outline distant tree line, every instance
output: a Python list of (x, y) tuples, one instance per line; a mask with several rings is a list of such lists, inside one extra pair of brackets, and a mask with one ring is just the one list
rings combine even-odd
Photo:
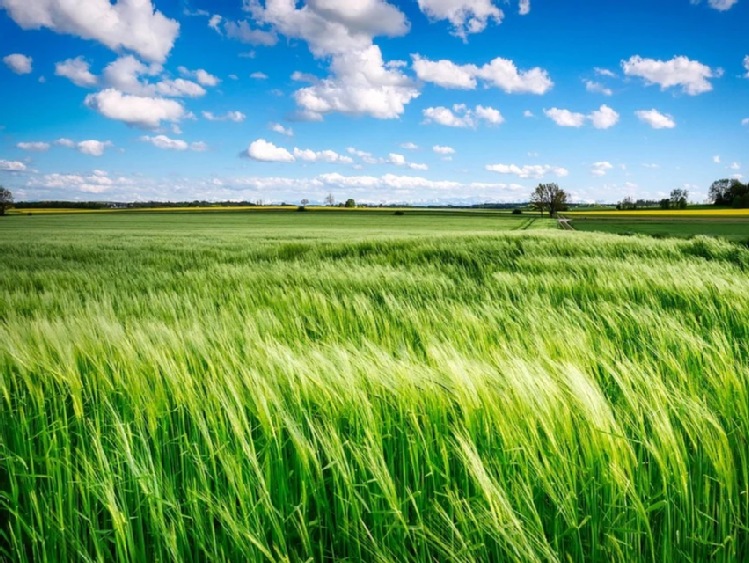
[(709, 198), (712, 203), (717, 206), (730, 206), (734, 208), (749, 208), (749, 183), (743, 184), (737, 179), (721, 179), (713, 182), (709, 190)]
[(237, 207), (256, 206), (260, 203), (247, 201), (223, 201), (219, 202), (213, 201), (199, 200), (180, 202), (162, 201), (130, 202), (126, 203), (98, 201), (48, 201), (18, 202), (13, 206), (17, 209), (59, 209), (63, 208), (68, 209), (132, 209), (164, 207), (170, 208), (211, 207)]
[(669, 198), (664, 198), (659, 200), (643, 199), (635, 199), (631, 197), (627, 197), (616, 204), (617, 210), (632, 210), (652, 208), (669, 209), (685, 209), (688, 204), (689, 191), (682, 189), (674, 189), (671, 193)]

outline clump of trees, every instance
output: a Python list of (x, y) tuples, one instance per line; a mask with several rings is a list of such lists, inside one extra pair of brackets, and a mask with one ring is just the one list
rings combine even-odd
[(0, 216), (5, 215), (6, 210), (12, 208), (14, 200), (11, 192), (2, 186), (0, 186)]
[(712, 203), (718, 206), (730, 206), (736, 208), (749, 208), (749, 183), (743, 184), (737, 179), (721, 179), (713, 182), (709, 190), (709, 198)]
[(675, 189), (671, 192), (669, 197), (660, 200), (638, 199), (636, 200), (631, 197), (626, 197), (616, 205), (617, 210), (632, 210), (652, 208), (660, 208), (665, 210), (670, 209), (685, 209), (688, 205), (688, 200), (689, 194), (688, 190), (682, 189)]
[(531, 195), (530, 201), (534, 208), (539, 210), (543, 216), (545, 210), (549, 210), (549, 217), (555, 217), (559, 211), (564, 211), (568, 209), (567, 201), (568, 197), (567, 193), (554, 182), (549, 184), (539, 184)]

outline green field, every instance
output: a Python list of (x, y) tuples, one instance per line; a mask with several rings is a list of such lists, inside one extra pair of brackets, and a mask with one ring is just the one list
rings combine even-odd
[(704, 220), (674, 220), (670, 221), (656, 220), (622, 220), (617, 218), (605, 219), (589, 219), (573, 219), (572, 224), (575, 229), (581, 231), (601, 232), (617, 234), (640, 234), (661, 237), (672, 237), (687, 238), (701, 235), (718, 237), (737, 242), (743, 242), (749, 240), (749, 221), (733, 221), (724, 219)]
[(627, 561), (742, 561), (749, 548), (749, 249), (705, 237), (665, 240), (557, 230), (554, 222), (497, 214), (310, 213), (132, 214), (17, 216), (0, 219), (0, 558), (14, 561)]
[(577, 211), (565, 214), (572, 222), (573, 228), (580, 231), (601, 232), (616, 234), (638, 234), (654, 236), (659, 238), (668, 237), (688, 238), (701, 235), (721, 238), (737, 242), (749, 242), (749, 209), (727, 209), (703, 206), (699, 207), (695, 206), (684, 210), (661, 211), (657, 210), (622, 211), (612, 210), (594, 212)]

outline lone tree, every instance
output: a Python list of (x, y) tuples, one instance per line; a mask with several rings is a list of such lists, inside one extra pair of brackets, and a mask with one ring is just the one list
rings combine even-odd
[(350, 198), (348, 199), (347, 199), (344, 206), (347, 208), (354, 208), (356, 207), (356, 203), (354, 199)]
[(678, 209), (685, 209), (688, 204), (688, 191), (684, 189), (676, 189), (671, 192), (670, 197), (670, 202), (671, 208)]
[(6, 210), (12, 207), (14, 202), (12, 193), (4, 187), (0, 186), (0, 216), (5, 215)]
[(310, 203), (309, 199), (305, 198), (301, 200), (301, 205), (302, 207), (306, 207)]
[(332, 193), (329, 193), (327, 197), (326, 195), (325, 201), (326, 205), (330, 206), (334, 206), (336, 202), (335, 198)]
[(567, 209), (567, 193), (559, 187), (555, 182), (549, 184), (539, 184), (531, 195), (531, 202), (535, 208), (539, 210), (543, 214), (544, 210), (548, 208), (550, 217), (554, 217), (560, 211)]

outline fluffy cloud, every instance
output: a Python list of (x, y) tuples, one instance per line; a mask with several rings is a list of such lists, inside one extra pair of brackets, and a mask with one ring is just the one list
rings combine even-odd
[(746, 75), (744, 76), (747, 78), (749, 78), (749, 55), (748, 55), (744, 57), (743, 61), (743, 65), (746, 71)]
[(338, 163), (349, 164), (353, 162), (353, 158), (343, 155), (341, 155), (336, 152), (331, 150), (315, 151), (308, 149), (293, 148), (293, 153), (294, 159), (309, 162), (317, 162)]
[(257, 80), (266, 80), (269, 78), (267, 74), (260, 72), (255, 72), (251, 74), (250, 73), (250, 78)]
[(684, 56), (679, 56), (667, 61), (644, 59), (639, 56), (633, 56), (628, 60), (620, 62), (625, 75), (630, 76), (642, 77), (649, 84), (659, 84), (662, 90), (673, 87), (680, 86), (684, 92), (690, 95), (697, 95), (712, 90), (712, 84), (707, 80), (720, 75), (709, 67), (697, 61), (691, 60)]
[(580, 127), (584, 125), (586, 118), (584, 114), (554, 107), (548, 110), (544, 110), (544, 114), (555, 122), (557, 125), (565, 127)]
[(91, 156), (102, 156), (106, 148), (111, 147), (112, 143), (109, 141), (89, 140), (85, 140), (77, 143), (77, 149), (83, 154)]
[(602, 84), (598, 82), (589, 80), (584, 81), (587, 91), (593, 93), (598, 93), (602, 94), (606, 96), (611, 96), (613, 93), (611, 89), (607, 88)]
[(107, 118), (123, 121), (129, 125), (147, 128), (156, 128), (164, 121), (178, 121), (185, 116), (184, 106), (173, 100), (144, 96), (127, 95), (115, 89), (108, 89), (97, 93), (88, 95), (85, 100), (85, 104)]
[(482, 79), (486, 84), (500, 89), (508, 93), (529, 93), (541, 95), (545, 93), (554, 86), (546, 70), (536, 67), (523, 71), (519, 71), (512, 60), (496, 58), (480, 67), (472, 64), (458, 65), (448, 60), (431, 61), (423, 58), (418, 55), (413, 55), (413, 68), (419, 79), (425, 82), (433, 83), (445, 88), (466, 89), (475, 89), (477, 85), (477, 78)]
[(257, 21), (271, 26), (286, 36), (305, 40), (315, 56), (322, 57), (366, 49), (372, 45), (372, 38), (381, 35), (392, 37), (402, 36), (408, 32), (409, 26), (404, 14), (394, 6), (382, 0), (364, 0), (357, 2), (346, 0), (310, 0), (301, 8), (296, 8), (296, 2), (285, 0), (266, 0), (264, 7), (257, 1), (248, 1), (248, 7)]
[(413, 55), (413, 68), (419, 79), (426, 82), (433, 83), (445, 88), (466, 89), (474, 89), (477, 85), (477, 81), (475, 77), (477, 69), (476, 65), (457, 65), (451, 61), (447, 60), (432, 61), (422, 58), (418, 55)]
[(448, 146), (444, 146), (437, 145), (433, 146), (433, 151), (438, 154), (445, 156), (455, 154), (455, 149), (451, 147)]
[(205, 119), (209, 121), (232, 121), (236, 123), (241, 123), (246, 119), (246, 115), (240, 111), (228, 111), (225, 115), (221, 116), (215, 115), (214, 113), (207, 111), (203, 111), (202, 114)]
[(24, 29), (36, 29), (45, 27), (60, 33), (73, 34), (83, 38), (96, 40), (113, 50), (118, 51), (123, 48), (137, 53), (142, 57), (150, 61), (163, 62), (167, 57), (179, 32), (179, 25), (176, 21), (166, 18), (161, 12), (156, 11), (150, 0), (120, 0), (112, 4), (111, 0), (89, 0), (82, 2), (51, 0), (0, 0), (0, 6), (6, 9), (13, 20)]
[(522, 15), (526, 15), (530, 13), (531, 6), (530, 4), (530, 0), (520, 0), (519, 3), (519, 14)]
[[(245, 154), (254, 160), (265, 162), (292, 162), (297, 161), (314, 163), (319, 162), (328, 163), (349, 164), (353, 164), (353, 158), (328, 149), (319, 151), (309, 149), (295, 148), (291, 150), (277, 146), (270, 142), (263, 139), (257, 139), (251, 143)], [(348, 154), (372, 156), (368, 153), (359, 153), (356, 149), (348, 148)]]
[(607, 129), (617, 124), (620, 116), (616, 111), (604, 104), (599, 109), (594, 111), (589, 115), (589, 119), (591, 120), (594, 127), (598, 129)]
[(617, 124), (620, 116), (615, 110), (604, 104), (599, 109), (594, 111), (587, 115), (565, 109), (560, 109), (555, 107), (548, 110), (544, 110), (544, 114), (558, 125), (564, 127), (582, 127), (589, 119), (595, 128), (600, 129), (607, 129)]
[(400, 147), (409, 150), (417, 150), (419, 147), (415, 143), (411, 142), (405, 142), (400, 145)]
[[(152, 97), (160, 96), (171, 97), (200, 97), (206, 94), (206, 90), (197, 83), (180, 78), (174, 79), (164, 79), (155, 83), (148, 82), (141, 77), (148, 76), (154, 76), (161, 73), (161, 66), (153, 64), (147, 66), (129, 54), (116, 60), (107, 66), (104, 71), (104, 80), (107, 85), (125, 94)], [(201, 75), (205, 80), (217, 79), (206, 73), (205, 76)]]
[(393, 36), (403, 35), (410, 29), (402, 12), (390, 4), (381, 0), (368, 0), (361, 2), (350, 2), (346, 0), (311, 0), (301, 8), (296, 8), (296, 3), (285, 0), (267, 0), (264, 6), (253, 0), (247, 6), (257, 21), (289, 37), (306, 40), (311, 51), (318, 58), (330, 58), (332, 75), (294, 93), (294, 97), (301, 110), (300, 116), (309, 119), (320, 120), (325, 114), (333, 112), (356, 115), (366, 115), (386, 119), (400, 116), (408, 103), (419, 95), (419, 91), (409, 78), (399, 70), (402, 65), (398, 61), (385, 62), (379, 47), (373, 44), (373, 38), (378, 35)]
[(50, 144), (46, 142), (19, 142), (16, 146), (20, 149), (30, 151), (37, 151), (39, 152), (46, 151), (50, 148)]
[(444, 106), (432, 107), (427, 108), (422, 112), (425, 118), (425, 123), (436, 123), (440, 125), (451, 127), (476, 127), (482, 121), (495, 125), (503, 123), (504, 119), (499, 111), (491, 107), (487, 107), (480, 105), (476, 106), (475, 110), (471, 110), (465, 104), (456, 104), (450, 109)]
[(61, 138), (53, 142), (55, 143), (53, 144), (67, 148), (75, 148), (76, 144), (73, 140), (65, 138)]
[(15, 73), (20, 75), (32, 73), (32, 58), (22, 54), (16, 53), (4, 57), (3, 62)]
[(408, 162), (404, 155), (394, 153), (390, 153), (387, 158), (385, 162), (398, 166), (402, 166), (407, 167), (414, 170), (427, 170), (428, 166), (425, 164)]
[(140, 140), (150, 143), (159, 149), (170, 150), (185, 151), (189, 149), (195, 151), (203, 151), (207, 149), (207, 145), (203, 142), (194, 142), (190, 144), (183, 140), (177, 139), (172, 139), (164, 135), (158, 135), (153, 137), (149, 136), (142, 136)]
[(352, 155), (356, 156), (364, 162), (368, 164), (374, 164), (378, 162), (371, 153), (357, 149), (353, 147), (347, 148), (347, 152)]
[(32, 181), (32, 186), (48, 189), (63, 189), (96, 194), (108, 192), (117, 187), (131, 187), (135, 185), (135, 180), (123, 177), (110, 177), (106, 171), (99, 170), (95, 170), (90, 174), (86, 175), (80, 174), (58, 174), (60, 173), (47, 174)]
[(269, 127), (273, 131), (282, 135), (289, 136), (293, 136), (294, 134), (293, 129), (289, 127), (288, 128), (278, 123), (271, 123)]
[(184, 76), (197, 80), (197, 82), (203, 86), (212, 87), (217, 85), (220, 81), (220, 79), (203, 69), (192, 71), (181, 65), (177, 70)]
[(743, 120), (742, 118), (741, 124), (744, 126), (749, 126), (749, 118), (744, 118)]
[[(468, 35), (482, 32), (490, 22), (500, 24), (504, 16), (503, 11), (495, 6), (491, 0), (418, 0), (419, 7), (423, 13), (433, 20), (447, 20), (453, 27), (452, 33), (466, 41)], [(525, 0), (521, 5), (521, 14), (524, 6), (529, 6), (529, 0)]]
[(258, 139), (251, 143), (246, 153), (251, 159), (263, 162), (292, 162), (296, 159), (287, 149), (275, 146), (274, 144), (263, 139)]
[(528, 165), (520, 166), (513, 164), (490, 164), (485, 167), (486, 170), (507, 175), (514, 175), (524, 179), (530, 178), (539, 179), (551, 174), (555, 175), (560, 178), (568, 176), (569, 172), (567, 169), (548, 165)]
[(602, 161), (600, 162), (596, 162), (592, 164), (591, 170), (591, 174), (601, 177), (606, 175), (608, 171), (614, 168), (612, 164), (606, 161)]
[(55, 75), (62, 76), (67, 78), (76, 85), (82, 87), (91, 87), (96, 86), (98, 82), (98, 78), (90, 72), (89, 63), (80, 56), (73, 59), (68, 59), (64, 61), (56, 63), (55, 68)]
[[(253, 29), (247, 21), (232, 22), (234, 21), (225, 21), (224, 28), (228, 37), (246, 44), (269, 46), (275, 45), (278, 41), (278, 37), (275, 33), (254, 28)], [(218, 31), (218, 25), (220, 21), (211, 20), (216, 24), (213, 28)]]
[(716, 155), (714, 156), (713, 157), (713, 162), (716, 164), (720, 164), (721, 160), (720, 155)]
[(420, 94), (412, 81), (396, 68), (385, 64), (379, 47), (372, 45), (368, 48), (334, 56), (331, 66), (334, 75), (296, 92), (293, 97), (309, 118), (318, 119), (324, 114), (334, 112), (357, 115), (368, 115), (381, 119), (398, 118), (405, 110), (405, 105)]
[(16, 161), (9, 161), (0, 159), (0, 171), (9, 171), (13, 172), (20, 171), (25, 171), (28, 169), (24, 163)]
[(661, 113), (654, 109), (649, 110), (641, 110), (635, 112), (636, 116), (642, 121), (646, 123), (655, 129), (670, 128), (674, 128), (676, 124), (672, 116)]
[(508, 93), (529, 93), (541, 95), (547, 92), (554, 85), (546, 71), (538, 67), (519, 72), (512, 60), (496, 58), (478, 69), (477, 75), (488, 83)]

